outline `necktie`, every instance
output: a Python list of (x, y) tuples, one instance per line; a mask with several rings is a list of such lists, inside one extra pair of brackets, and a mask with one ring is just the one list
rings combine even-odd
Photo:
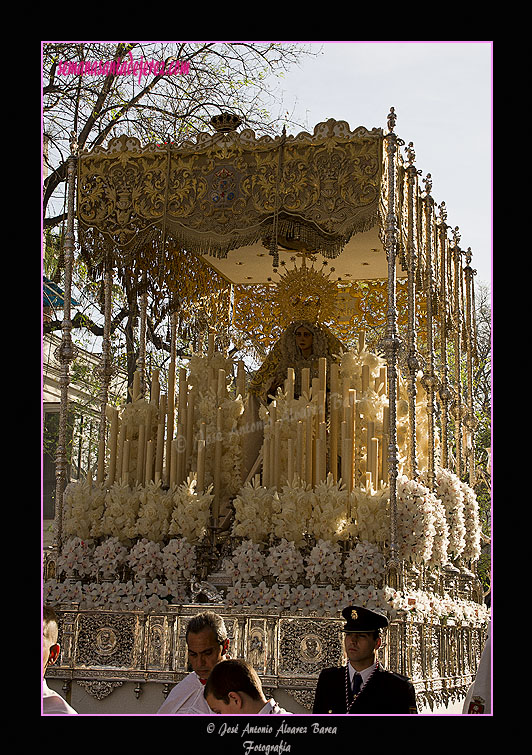
[(359, 673), (355, 673), (353, 679), (352, 689), (353, 691), (353, 695), (357, 695), (359, 693), (362, 683), (362, 678), (360, 674)]

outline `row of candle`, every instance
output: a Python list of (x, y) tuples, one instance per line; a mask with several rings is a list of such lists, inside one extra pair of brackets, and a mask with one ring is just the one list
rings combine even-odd
[[(102, 441), (99, 448), (97, 482), (145, 485), (151, 481), (172, 486), (181, 484), (194, 466), (196, 471), (196, 490), (200, 493), (204, 492), (207, 472), (206, 458), (209, 443), (213, 449), (214, 468), (210, 470), (217, 499), (221, 488), (223, 411), (220, 405), (227, 396), (227, 375), (224, 369), (209, 368), (209, 389), (216, 394), (218, 404), (216, 426), (216, 431), (206, 438), (206, 424), (196, 417), (197, 389), (189, 384), (186, 368), (180, 368), (178, 372), (178, 384), (176, 393), (176, 369), (175, 360), (171, 360), (168, 373), (168, 389), (166, 394), (161, 393), (158, 369), (152, 371), (149, 402), (144, 404), (144, 421), (135, 426), (125, 411), (121, 419), (117, 407), (108, 405), (106, 413), (109, 424), (107, 445)], [(238, 362), (235, 383), (237, 395), (245, 396), (245, 372), (243, 362)], [(134, 374), (131, 396), (133, 404), (144, 398), (141, 389), (141, 377), (138, 371)], [(214, 336), (209, 335), (207, 357), (214, 355)], [(105, 469), (106, 449), (108, 462), (107, 475)]]
[[(339, 366), (333, 363), (330, 368), (330, 392), (328, 398), (326, 387), (327, 359), (319, 360), (319, 376), (310, 380), (310, 368), (302, 368), (301, 393), (309, 398), (301, 416), (292, 416), (289, 420), (288, 439), (283, 440), (285, 434), (281, 419), (277, 415), (277, 405), (274, 399), (269, 407), (263, 450), (263, 485), (279, 487), (286, 482), (292, 482), (295, 475), (306, 484), (315, 485), (325, 480), (330, 472), (335, 483), (341, 478), (349, 491), (362, 482), (367, 487), (377, 489), (383, 484), (387, 484), (387, 445), (389, 417), (388, 407), (384, 405), (382, 413), (382, 433), (377, 435), (375, 422), (366, 420), (360, 408), (356, 389), (352, 388), (350, 380), (339, 376)], [(386, 392), (386, 368), (382, 367), (372, 387), (378, 395)], [(289, 400), (294, 398), (294, 369), (288, 368), (284, 391)], [(362, 392), (364, 395), (370, 386), (370, 368), (365, 364), (362, 368)], [(366, 446), (365, 465), (360, 446)]]

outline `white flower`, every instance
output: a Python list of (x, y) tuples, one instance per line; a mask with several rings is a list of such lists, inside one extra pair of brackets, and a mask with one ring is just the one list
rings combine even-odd
[(143, 538), (131, 548), (130, 552), (127, 558), (127, 562), (134, 572), (137, 582), (147, 578), (154, 578), (162, 575), (163, 569), (163, 561), (160, 547), (158, 543)]
[(94, 549), (93, 559), (95, 570), (99, 575), (105, 579), (109, 578), (117, 574), (120, 568), (124, 565), (128, 553), (127, 549), (118, 538), (114, 537), (107, 538)]
[(337, 582), (341, 575), (341, 555), (340, 546), (323, 540), (319, 540), (316, 546), (313, 547), (309, 556), (306, 562), (306, 574), (311, 583), (318, 582)]
[(92, 555), (94, 550), (93, 544), (85, 541), (78, 537), (74, 537), (68, 539), (63, 545), (60, 555), (57, 560), (57, 573), (69, 576), (77, 575), (81, 577), (91, 575), (93, 571)]
[(231, 559), (224, 560), (224, 567), (235, 583), (244, 580), (250, 580), (260, 578), (264, 570), (264, 557), (258, 544), (254, 543), (250, 540), (245, 540), (234, 551)]
[(173, 582), (180, 579), (189, 579), (194, 575), (196, 564), (196, 548), (184, 538), (174, 538), (162, 549), (163, 565), (163, 569), (167, 580)]
[(288, 542), (284, 537), (277, 546), (270, 547), (265, 562), (270, 574), (282, 582), (288, 581), (292, 582), (298, 579), (304, 573), (304, 562), (301, 553), (295, 546), (294, 542)]
[(464, 558), (470, 561), (477, 561), (481, 554), (481, 525), (479, 515), (479, 508), (475, 492), (470, 486), (462, 481), (461, 486), (463, 495), (464, 507), (464, 519), (466, 528), (465, 539), (465, 544), (463, 554)]

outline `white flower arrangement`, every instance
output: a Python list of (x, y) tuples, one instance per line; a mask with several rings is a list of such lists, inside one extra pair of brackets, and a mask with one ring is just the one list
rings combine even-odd
[(370, 583), (374, 585), (380, 584), (383, 580), (385, 575), (385, 557), (376, 545), (365, 541), (356, 543), (355, 547), (350, 550), (345, 559), (344, 566), (344, 577), (349, 583), (366, 584)]
[(182, 579), (189, 579), (194, 576), (197, 560), (195, 546), (187, 541), (186, 538), (174, 538), (162, 549), (163, 567), (163, 571), (167, 581), (173, 584)]
[(78, 537), (72, 537), (65, 542), (57, 559), (57, 572), (59, 575), (63, 574), (68, 577), (78, 576), (81, 577), (92, 575), (93, 569), (92, 555), (94, 550), (94, 545), (85, 541)]
[(356, 534), (360, 540), (381, 544), (388, 542), (390, 535), (389, 506), (389, 488), (383, 488), (382, 490), (370, 492), (357, 488), (354, 491), (355, 502)]
[(125, 564), (128, 553), (127, 549), (117, 537), (109, 537), (95, 547), (93, 556), (94, 570), (97, 575), (104, 579), (109, 579), (116, 576), (121, 567)]
[(464, 515), (464, 495), (461, 482), (457, 475), (449, 470), (444, 468), (438, 467), (436, 471), (436, 479), (435, 494), (442, 502), (444, 506), (449, 530), (449, 544), (448, 549), (450, 554), (455, 558), (462, 554), (466, 545), (466, 531)]
[(461, 481), (461, 487), (463, 495), (464, 507), (464, 520), (466, 525), (465, 542), (464, 549), (462, 555), (466, 560), (474, 562), (480, 558), (481, 552), (481, 527), (477, 497), (473, 489), (465, 483)]
[(329, 473), (326, 480), (319, 483), (313, 490), (310, 505), (310, 513), (307, 526), (309, 533), (319, 540), (324, 539), (335, 542), (347, 539), (354, 534), (355, 526), (350, 513), (351, 504), (354, 504), (354, 495), (351, 495), (345, 486), (334, 482), (331, 474)]
[(341, 552), (340, 545), (323, 540), (319, 540), (317, 544), (313, 547), (309, 555), (306, 560), (305, 572), (307, 577), (311, 583), (318, 582), (338, 582), (341, 572)]
[(157, 542), (162, 542), (168, 533), (169, 525), (169, 518), (173, 510), (173, 501), (171, 492), (163, 490), (160, 482), (149, 481), (146, 485), (138, 489), (139, 507), (136, 522), (136, 535)]
[(232, 530), (233, 535), (246, 538), (258, 543), (267, 540), (271, 531), (272, 523), (272, 512), (273, 500), (276, 495), (276, 490), (259, 485), (261, 484), (254, 479), (242, 487), (233, 501), (235, 512), (235, 518)]
[(292, 582), (298, 579), (304, 572), (304, 562), (302, 554), (296, 547), (294, 543), (282, 538), (280, 543), (275, 546), (271, 546), (265, 559), (265, 564), (269, 570), (269, 574), (281, 582), (287, 581)]
[(435, 532), (434, 534), (432, 551), (431, 556), (427, 564), (429, 566), (444, 566), (448, 563), (449, 535), (449, 529), (443, 504), (439, 499), (434, 496), (433, 501), (434, 527)]
[(63, 531), (66, 536), (76, 536), (86, 540), (99, 535), (93, 532), (93, 522), (101, 518), (103, 512), (105, 497), (105, 490), (102, 485), (97, 485), (88, 479), (69, 483), (65, 489), (63, 501)]
[(153, 579), (162, 575), (163, 571), (163, 559), (160, 546), (158, 543), (143, 538), (132, 547), (127, 557), (127, 563), (133, 571), (137, 582), (145, 579)]
[(139, 485), (132, 489), (126, 484), (116, 482), (108, 489), (105, 499), (105, 507), (99, 530), (99, 535), (116, 537), (122, 540), (128, 540), (136, 538), (136, 522), (140, 504), (139, 491)]
[(231, 559), (224, 559), (224, 567), (233, 580), (234, 583), (244, 581), (248, 581), (259, 578), (264, 574), (264, 556), (260, 549), (259, 545), (251, 540), (245, 540), (235, 549)]
[(273, 499), (272, 508), (273, 534), (280, 539), (284, 538), (295, 543), (296, 546), (304, 543), (309, 520), (311, 516), (314, 498), (311, 486), (299, 481), (296, 476), (292, 482), (284, 486), (278, 496)]
[(434, 497), (426, 486), (415, 480), (409, 480), (405, 475), (399, 475), (397, 479), (398, 522), (399, 557), (414, 562), (427, 562), (430, 558), (432, 551), (434, 537), (436, 533), (434, 525), (433, 500)]
[(479, 627), (485, 624), (489, 620), (490, 612), (487, 606), (459, 598), (452, 599), (448, 594), (442, 596), (420, 590), (412, 590), (402, 591), (385, 588), (384, 594), (391, 613), (392, 619), (401, 614), (411, 616), (413, 620), (422, 621), (432, 620), (445, 623), (450, 620), (455, 623), (464, 623), (470, 626)]
[(211, 485), (202, 495), (196, 492), (196, 478), (191, 476), (186, 481), (172, 491), (173, 509), (168, 530), (168, 536), (180, 535), (192, 543), (201, 541), (206, 536), (211, 510), (211, 504), (214, 497)]

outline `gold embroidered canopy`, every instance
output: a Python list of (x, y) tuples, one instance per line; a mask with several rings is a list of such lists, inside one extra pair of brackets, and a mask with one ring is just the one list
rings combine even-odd
[(301, 133), (296, 136), (257, 137), (251, 130), (199, 134), (195, 142), (142, 146), (136, 138), (123, 135), (112, 140), (106, 148), (99, 147), (79, 155), (77, 213), (80, 239), (85, 253), (95, 262), (103, 251), (110, 251), (122, 266), (147, 254), (149, 263), (161, 262), (161, 250), (168, 249), (225, 258), (230, 250), (258, 243), (269, 249), (275, 260), (277, 243), (290, 249), (306, 248), (330, 258), (337, 257), (353, 234), (371, 229), (378, 221), (382, 159), (383, 130), (360, 127), (351, 132), (346, 122), (330, 120), (315, 126), (313, 135)]

